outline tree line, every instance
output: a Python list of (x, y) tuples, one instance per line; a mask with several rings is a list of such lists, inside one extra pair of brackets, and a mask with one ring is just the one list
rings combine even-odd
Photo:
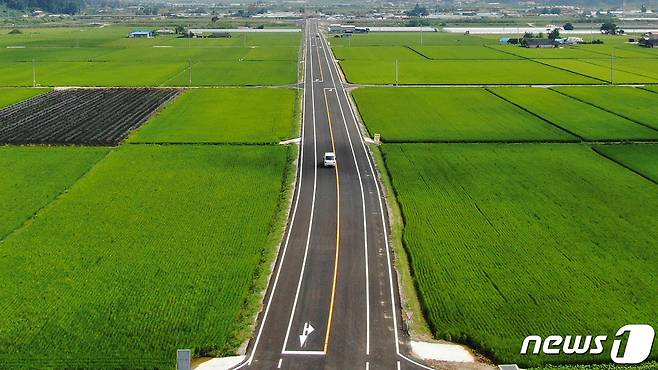
[(86, 5), (86, 0), (0, 0), (0, 4), (4, 4), (9, 8), (21, 11), (40, 10), (52, 13), (69, 14), (75, 14), (80, 12)]

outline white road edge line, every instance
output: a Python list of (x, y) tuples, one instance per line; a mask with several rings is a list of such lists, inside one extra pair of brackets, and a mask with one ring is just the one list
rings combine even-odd
[[(366, 355), (370, 355), (370, 299), (369, 276), (368, 247), (367, 218), (365, 200), (365, 193), (363, 185), (363, 181), (354, 149), (345, 114), (338, 92), (339, 86), (337, 86), (334, 77), (334, 72), (327, 53), (327, 48), (323, 46), (323, 53), (329, 69), (331, 79), (341, 113), (344, 125), (350, 146), (354, 163), (356, 169), (360, 187), (362, 204), (364, 240), (365, 266), (366, 306)], [(320, 37), (323, 43), (325, 42), (324, 37)], [(342, 83), (340, 87), (342, 90)]]
[[(311, 83), (311, 93), (313, 129), (314, 165), (314, 175), (312, 199), (308, 231), (304, 254), (302, 262), (302, 266), (299, 277), (298, 283), (287, 329), (286, 334), (282, 348), (282, 353), (286, 351), (287, 343), (289, 338), (292, 325), (294, 318), (302, 283), (304, 278), (304, 275), (312, 233), (317, 181), (317, 157), (315, 108), (313, 83), (312, 56), (312, 52), (309, 48), (309, 54), (311, 63), (310, 75)], [(310, 48), (310, 33), (309, 35), (309, 46)], [(306, 95), (304, 95), (305, 103), (306, 101)], [(303, 139), (301, 145), (303, 148)]]
[[(355, 113), (350, 100), (341, 82), (341, 89), (349, 105), (354, 124), (358, 132), (361, 132), (360, 139), (362, 148), (366, 155), (372, 176), (377, 192), (382, 224), (383, 228), (386, 247), (387, 260), (391, 301), (391, 306), (393, 314), (395, 345), (397, 355), (419, 367), (430, 370), (434, 370), (432, 368), (417, 362), (409, 358), (400, 352), (397, 319), (398, 310), (396, 309), (394, 289), (392, 274), (391, 258), (389, 249), (388, 232), (385, 220), (381, 192), (375, 171), (374, 170), (373, 160), (363, 141), (363, 134), (358, 126)], [(338, 66), (331, 50), (329, 51), (332, 55), (332, 60), (337, 72), (338, 70)], [(398, 369), (400, 369), (400, 364), (398, 360)], [(325, 42), (327, 41), (322, 37), (320, 38)]]
[(277, 368), (278, 368), (280, 369), (282, 365), (282, 360), (284, 359), (280, 358), (278, 362)]
[[(302, 122), (300, 151), (298, 185), (296, 197), (290, 224), (282, 252), (281, 253), (281, 257), (273, 285), (263, 317), (260, 324), (259, 330), (248, 360), (244, 362), (234, 369), (236, 370), (248, 365), (251, 365), (264, 328), (278, 283), (281, 271), (285, 258), (291, 234), (296, 218), (300, 195), (303, 176), (303, 164), (304, 152), (303, 145), (304, 133), (305, 131), (303, 122)], [(305, 57), (304, 62), (304, 80), (302, 114), (302, 119), (305, 119), (306, 115), (306, 100), (305, 98), (307, 81), (306, 77), (307, 65), (307, 60)]]
[(326, 352), (322, 351), (301, 351), (291, 350), (289, 351), (288, 350), (280, 352), (285, 355), (317, 355), (321, 356), (326, 355)]

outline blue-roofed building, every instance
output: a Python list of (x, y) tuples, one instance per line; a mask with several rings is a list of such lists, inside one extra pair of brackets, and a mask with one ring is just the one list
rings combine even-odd
[(153, 37), (152, 32), (150, 31), (137, 30), (129, 33), (129, 37), (132, 38), (149, 38)]

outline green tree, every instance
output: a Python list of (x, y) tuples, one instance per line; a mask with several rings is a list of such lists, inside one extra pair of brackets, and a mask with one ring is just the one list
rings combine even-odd
[(618, 27), (615, 23), (609, 22), (605, 22), (601, 25), (600, 29), (603, 33), (608, 34), (615, 35), (616, 33), (617, 35)]
[(422, 7), (417, 3), (413, 9), (405, 12), (405, 14), (409, 16), (416, 17), (426, 16), (429, 14), (428, 10), (424, 7)]
[(563, 25), (564, 30), (568, 30), (569, 31), (574, 30), (574, 26), (572, 25), (573, 24), (568, 22)]
[(548, 33), (548, 38), (552, 40), (554, 40), (560, 38), (560, 33), (558, 28), (556, 28), (554, 29)]

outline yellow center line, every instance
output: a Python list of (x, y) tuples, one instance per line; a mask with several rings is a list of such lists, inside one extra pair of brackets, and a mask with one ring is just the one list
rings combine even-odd
[[(336, 243), (335, 262), (333, 280), (327, 327), (327, 328), (324, 346), (324, 352), (327, 353), (329, 340), (330, 338), (335, 296), (337, 281), (338, 268), (340, 245), (339, 239), (340, 235), (340, 188), (339, 184), (338, 161), (335, 155), (336, 163), (335, 167), (336, 177), (337, 200), (336, 233)], [(336, 153), (331, 119), (326, 92), (323, 88), (323, 93), (326, 107), (331, 140), (332, 148), (334, 155)]]

